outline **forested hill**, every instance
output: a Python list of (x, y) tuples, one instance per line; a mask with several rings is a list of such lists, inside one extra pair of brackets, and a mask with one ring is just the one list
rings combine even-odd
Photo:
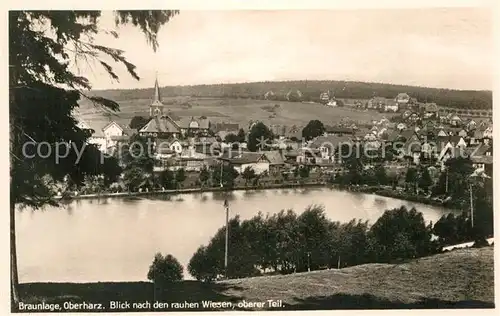
[[(268, 98), (273, 98), (279, 100), (284, 100), (288, 92), (290, 100), (313, 101), (319, 101), (320, 93), (328, 91), (334, 94), (336, 98), (369, 99), (375, 96), (393, 98), (400, 93), (406, 93), (415, 98), (420, 102), (434, 102), (442, 106), (472, 109), (492, 109), (492, 91), (477, 91), (442, 89), (377, 83), (334, 81), (279, 81), (277, 82), (262, 82), (227, 84), (220, 84), (185, 86), (169, 86), (161, 88), (162, 96), (167, 97), (181, 96), (204, 97), (233, 98), (251, 98), (262, 99), (269, 90)], [(153, 87), (149, 89), (114, 90), (95, 90), (94, 94), (118, 101), (136, 99), (148, 99), (153, 95)], [(302, 94), (301, 98), (296, 94), (297, 89)]]

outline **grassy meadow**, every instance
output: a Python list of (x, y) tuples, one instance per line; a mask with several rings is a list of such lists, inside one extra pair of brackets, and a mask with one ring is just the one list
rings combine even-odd
[[(343, 119), (360, 123), (368, 123), (375, 119), (379, 119), (393, 115), (389, 113), (380, 113), (373, 111), (360, 110), (349, 107), (330, 107), (316, 103), (310, 103), (275, 101), (248, 99), (206, 98), (182, 97), (172, 97), (163, 99), (165, 110), (169, 110), (176, 116), (191, 116), (195, 117), (206, 116), (214, 123), (225, 122), (238, 123), (242, 128), (247, 129), (250, 120), (258, 120), (263, 122), (267, 125), (305, 126), (310, 120), (317, 119), (321, 120), (324, 124), (331, 125), (338, 123)], [(129, 100), (119, 101), (121, 111), (111, 114), (111, 119), (127, 125), (133, 116), (139, 115), (148, 117), (151, 99), (133, 99)], [(79, 111), (84, 120), (91, 122), (99, 121), (108, 122), (108, 118), (103, 110), (97, 110), (89, 101), (82, 101)]]

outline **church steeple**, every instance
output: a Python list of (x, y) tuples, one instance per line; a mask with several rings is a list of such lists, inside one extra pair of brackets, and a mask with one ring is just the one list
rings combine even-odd
[(150, 115), (151, 117), (155, 116), (159, 116), (163, 115), (163, 108), (164, 106), (162, 102), (161, 97), (158, 81), (157, 75), (156, 75), (154, 88), (154, 92), (152, 104), (150, 106)]

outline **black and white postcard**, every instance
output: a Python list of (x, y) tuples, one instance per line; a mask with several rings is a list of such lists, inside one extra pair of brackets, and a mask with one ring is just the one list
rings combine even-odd
[(171, 7), (166, 1), (163, 8), (136, 10), (36, 10), (8, 10), (9, 145), (10, 169), (10, 312), (18, 313), (253, 311), (424, 309), (495, 309), (494, 283), (493, 155), (493, 85), (494, 67), (493, 5), (437, 6), (300, 9), (240, 9)]

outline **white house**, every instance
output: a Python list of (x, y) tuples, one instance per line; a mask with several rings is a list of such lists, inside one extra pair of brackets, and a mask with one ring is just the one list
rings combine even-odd
[(103, 152), (106, 151), (107, 146), (106, 145), (106, 138), (101, 129), (96, 129), (92, 128), (89, 124), (82, 120), (79, 120), (78, 124), (77, 122), (77, 127), (83, 130), (88, 130), (92, 132), (92, 134), (88, 141), (89, 144), (93, 144), (97, 145), (98, 149)]
[(111, 148), (117, 145), (119, 139), (123, 138), (123, 136), (130, 136), (131, 132), (129, 128), (122, 126), (119, 124), (113, 121), (112, 121), (102, 128), (102, 130), (105, 140), (105, 148), (107, 152), (110, 148)]
[(493, 138), (493, 128), (494, 127), (490, 126), (484, 130), (483, 133), (483, 138), (491, 138), (489, 139)]
[(245, 169), (249, 167), (254, 170), (256, 174), (260, 174), (265, 172), (269, 172), (270, 162), (263, 153), (255, 152), (236, 152), (230, 157), (224, 157), (218, 158), (234, 167), (237, 172), (241, 174)]

